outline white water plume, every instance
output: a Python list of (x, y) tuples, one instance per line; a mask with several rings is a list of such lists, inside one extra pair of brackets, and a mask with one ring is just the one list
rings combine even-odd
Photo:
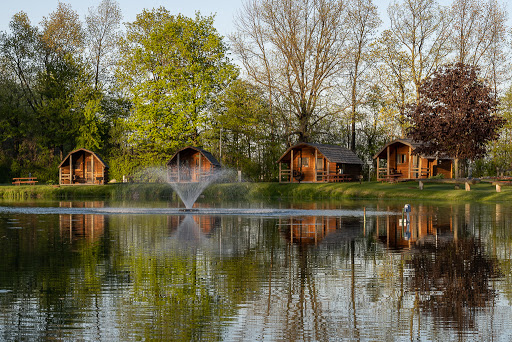
[(174, 167), (172, 170), (160, 168), (149, 168), (144, 171), (150, 179), (168, 183), (178, 195), (187, 209), (191, 209), (196, 201), (204, 190), (212, 183), (220, 181), (224, 179), (233, 173), (232, 170), (226, 169), (217, 169), (207, 172), (200, 172), (197, 168), (182, 166), (180, 166), (179, 171)]

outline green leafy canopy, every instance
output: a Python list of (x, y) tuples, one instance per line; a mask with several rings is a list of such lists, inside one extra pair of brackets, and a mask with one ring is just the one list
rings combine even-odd
[(147, 11), (143, 11), (134, 22), (128, 24), (126, 36), (121, 42), (121, 57), (118, 64), (117, 79), (122, 89), (133, 102), (133, 109), (128, 121), (131, 142), (143, 154), (151, 155), (157, 161), (167, 157), (176, 149), (184, 144), (197, 143), (201, 131), (208, 123), (208, 116), (213, 107), (218, 96), (238, 75), (238, 71), (227, 57), (227, 48), (222, 39), (213, 26), (213, 16), (203, 17), (198, 13), (194, 19), (179, 15), (171, 15), (164, 7)]

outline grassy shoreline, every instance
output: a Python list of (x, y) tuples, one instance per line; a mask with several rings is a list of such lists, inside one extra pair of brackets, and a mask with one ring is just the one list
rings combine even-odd
[[(418, 183), (412, 181), (391, 184), (375, 182), (351, 183), (303, 184), (255, 183), (240, 183), (214, 184), (210, 186), (203, 192), (204, 200), (222, 200), (237, 201), (274, 199), (311, 200), (374, 199), (403, 199), (433, 201), (466, 201), (503, 202), (512, 200), (512, 186), (504, 186), (501, 193), (497, 193), (494, 185), (487, 183), (472, 184), (471, 191), (465, 191), (463, 186), (457, 191), (454, 183), (426, 183), (423, 190), (418, 190)], [(177, 196), (168, 184), (149, 183), (147, 184), (110, 184), (102, 186), (56, 186), (50, 185), (0, 186), (0, 198), (12, 200), (23, 199), (55, 199), (78, 200), (88, 199), (93, 200), (161, 200), (177, 199)]]

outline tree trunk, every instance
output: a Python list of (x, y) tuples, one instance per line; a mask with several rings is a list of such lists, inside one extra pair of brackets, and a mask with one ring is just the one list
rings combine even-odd
[(455, 179), (459, 178), (459, 160), (460, 159), (456, 158), (454, 160), (454, 177)]

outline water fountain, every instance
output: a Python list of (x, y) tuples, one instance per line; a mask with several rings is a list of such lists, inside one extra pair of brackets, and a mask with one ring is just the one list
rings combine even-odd
[(225, 176), (229, 172), (225, 169), (218, 169), (205, 173), (200, 174), (195, 169), (183, 166), (180, 166), (179, 173), (182, 177), (171, 176), (167, 177), (167, 181), (173, 189), (178, 195), (186, 207), (180, 211), (188, 212), (197, 210), (192, 207), (201, 194), (209, 185)]

